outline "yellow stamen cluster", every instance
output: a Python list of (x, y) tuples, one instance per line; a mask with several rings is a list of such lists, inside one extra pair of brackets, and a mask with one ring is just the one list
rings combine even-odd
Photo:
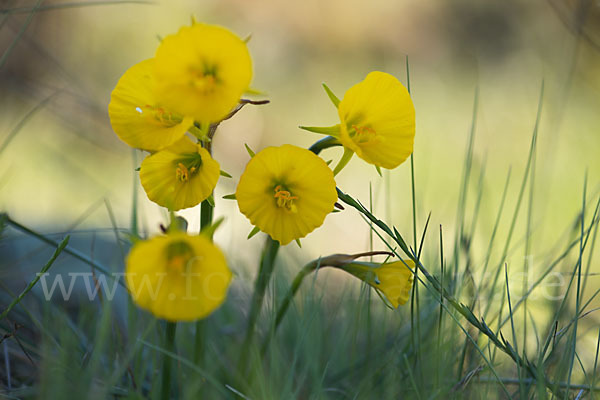
[(354, 141), (362, 144), (374, 141), (376, 138), (376, 131), (372, 127), (364, 126), (352, 125), (353, 130), (354, 128), (355, 134), (353, 137)]
[(183, 163), (179, 162), (176, 169), (176, 179), (181, 182), (186, 182), (189, 180), (189, 176), (195, 173), (196, 169), (196, 167), (192, 167), (188, 169)]
[(196, 72), (198, 73), (193, 74), (193, 78), (190, 84), (192, 86), (200, 92), (206, 95), (212, 93), (215, 89), (217, 80), (215, 76), (211, 74), (207, 74), (200, 72)]
[(183, 255), (176, 255), (178, 256), (173, 256), (168, 262), (167, 267), (169, 271), (183, 272), (185, 268), (185, 265), (189, 262), (189, 258)]
[[(150, 111), (150, 118), (153, 118), (155, 122), (162, 126), (167, 127), (173, 126), (181, 123), (182, 119), (181, 117), (177, 116), (160, 106), (152, 106), (147, 104), (143, 107)], [(142, 109), (138, 108), (137, 111), (141, 114), (143, 113)]]
[(297, 212), (297, 208), (295, 204), (294, 205), (294, 200), (296, 200), (299, 198), (296, 196), (292, 196), (290, 192), (282, 189), (284, 188), (280, 185), (275, 186), (275, 193), (274, 197), (276, 200), (278, 207), (287, 209), (289, 211), (295, 213)]

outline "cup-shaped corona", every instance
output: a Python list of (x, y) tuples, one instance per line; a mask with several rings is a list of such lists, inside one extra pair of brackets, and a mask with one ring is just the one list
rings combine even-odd
[(239, 209), (256, 227), (284, 245), (291, 241), (304, 237), (322, 224), (327, 214), (331, 212), (337, 199), (336, 186), (332, 171), (323, 160), (310, 151), (293, 145), (284, 145), (280, 147), (268, 147), (255, 155), (250, 161), (240, 179), (236, 192)]
[(238, 102), (243, 93), (248, 89), (252, 76), (252, 62), (245, 42), (224, 27), (195, 23), (191, 26), (182, 27), (178, 33), (164, 37), (156, 53), (155, 74), (157, 81), (156, 92), (165, 105), (185, 115), (191, 115), (198, 122), (211, 123), (220, 121)]
[(111, 95), (111, 100), (109, 106), (109, 116), (113, 129), (120, 139), (132, 147), (150, 151), (156, 151), (168, 146), (180, 139), (193, 124), (193, 118), (184, 116), (164, 107), (154, 91), (155, 81), (153, 77), (154, 59), (149, 59), (136, 64), (127, 70), (118, 82)]
[(207, 150), (192, 142), (187, 135), (174, 144), (145, 158), (140, 167), (140, 180), (148, 198), (159, 205), (174, 211), (195, 206), (210, 196), (217, 183), (220, 173), (219, 163), (211, 157)]
[(156, 317), (172, 321), (190, 321), (205, 317), (211, 313), (224, 302), (232, 275), (226, 263), (223, 253), (204, 235), (191, 236), (181, 232), (158, 236), (136, 243), (127, 257), (126, 266), (126, 281), (127, 287), (135, 303), (142, 308), (152, 312)]

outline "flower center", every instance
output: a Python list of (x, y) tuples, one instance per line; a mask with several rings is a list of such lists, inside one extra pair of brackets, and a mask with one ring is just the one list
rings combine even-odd
[(364, 126), (352, 125), (352, 128), (354, 132), (351, 136), (354, 142), (358, 144), (364, 144), (372, 142), (377, 139), (377, 135), (376, 131), (372, 128), (368, 126)]
[(188, 169), (184, 164), (180, 162), (177, 167), (176, 170), (176, 179), (181, 182), (187, 182), (189, 179), (189, 175), (194, 173), (196, 170), (195, 166)]
[(281, 185), (277, 185), (274, 190), (275, 191), (274, 198), (276, 199), (276, 203), (278, 207), (283, 208), (291, 212), (296, 213), (298, 208), (296, 206), (293, 201), (298, 199), (298, 197), (291, 194), (290, 191), (285, 190)]
[(217, 74), (217, 70), (216, 66), (203, 65), (202, 67), (198, 68), (191, 68), (191, 76), (190, 85), (195, 89), (204, 94), (208, 94), (214, 91), (218, 82)]
[(178, 115), (169, 112), (160, 106), (152, 106), (148, 104), (142, 107), (136, 107), (136, 111), (141, 115), (151, 120), (156, 122), (160, 125), (164, 126), (169, 127), (176, 125), (182, 122), (182, 117)]
[(194, 254), (193, 250), (189, 244), (183, 241), (179, 241), (171, 243), (167, 246), (167, 270), (170, 272), (184, 272), (189, 265), (189, 261), (193, 258)]
[(180, 182), (188, 182), (191, 176), (197, 173), (199, 168), (202, 164), (202, 159), (200, 155), (192, 153), (186, 155), (182, 158), (176, 161), (176, 167), (175, 172), (176, 180)]

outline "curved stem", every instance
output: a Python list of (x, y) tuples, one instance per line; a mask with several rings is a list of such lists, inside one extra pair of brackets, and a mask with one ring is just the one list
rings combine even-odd
[(332, 136), (328, 136), (316, 142), (312, 145), (309, 148), (309, 150), (318, 155), (321, 151), (328, 148), (337, 146), (341, 146), (341, 144), (338, 140), (338, 139)]
[(277, 312), (274, 326), (269, 332), (266, 337), (261, 348), (261, 355), (264, 355), (268, 349), (271, 339), (275, 334), (288, 309), (290, 304), (300, 287), (305, 277), (317, 269), (327, 267), (341, 267), (350, 263), (359, 258), (363, 257), (379, 255), (385, 255), (389, 256), (393, 254), (387, 251), (370, 251), (351, 255), (343, 254), (335, 254), (314, 260), (304, 266), (296, 276), (285, 298), (279, 307)]

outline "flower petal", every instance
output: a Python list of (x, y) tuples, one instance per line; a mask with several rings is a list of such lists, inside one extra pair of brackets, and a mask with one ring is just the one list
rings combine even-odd
[[(283, 245), (287, 244), (293, 240), (304, 237), (322, 224), (325, 218), (332, 210), (337, 197), (336, 186), (331, 170), (324, 161), (309, 150), (290, 145), (284, 145), (280, 147), (269, 147), (256, 154), (250, 161), (240, 179), (236, 193), (239, 209), (256, 226)], [(278, 186), (293, 196), (293, 211), (279, 205), (275, 194)]]
[[(396, 78), (389, 74), (377, 71), (368, 74), (365, 80), (351, 87), (346, 93), (337, 110), (341, 121), (339, 141), (346, 147), (354, 151), (361, 158), (367, 162), (383, 168), (393, 169), (405, 161), (412, 152), (415, 132), (415, 115), (414, 106), (407, 90)], [(361, 133), (356, 133), (356, 129), (366, 131), (369, 136), (364, 140), (360, 138)]]
[(181, 138), (193, 123), (193, 117), (182, 117), (163, 108), (153, 92), (153, 85), (154, 81), (152, 75), (155, 60), (149, 59), (136, 64), (126, 71), (117, 84), (111, 95), (111, 101), (109, 105), (109, 115), (112, 127), (119, 138), (132, 147), (150, 151), (156, 151), (168, 146)]
[(222, 27), (197, 23), (191, 26), (182, 27), (178, 33), (164, 38), (156, 53), (155, 71), (157, 79), (157, 93), (167, 106), (183, 114), (193, 116), (197, 121), (210, 123), (220, 121), (238, 102), (243, 93), (248, 89), (252, 76), (252, 62), (245, 42), (228, 30)]

